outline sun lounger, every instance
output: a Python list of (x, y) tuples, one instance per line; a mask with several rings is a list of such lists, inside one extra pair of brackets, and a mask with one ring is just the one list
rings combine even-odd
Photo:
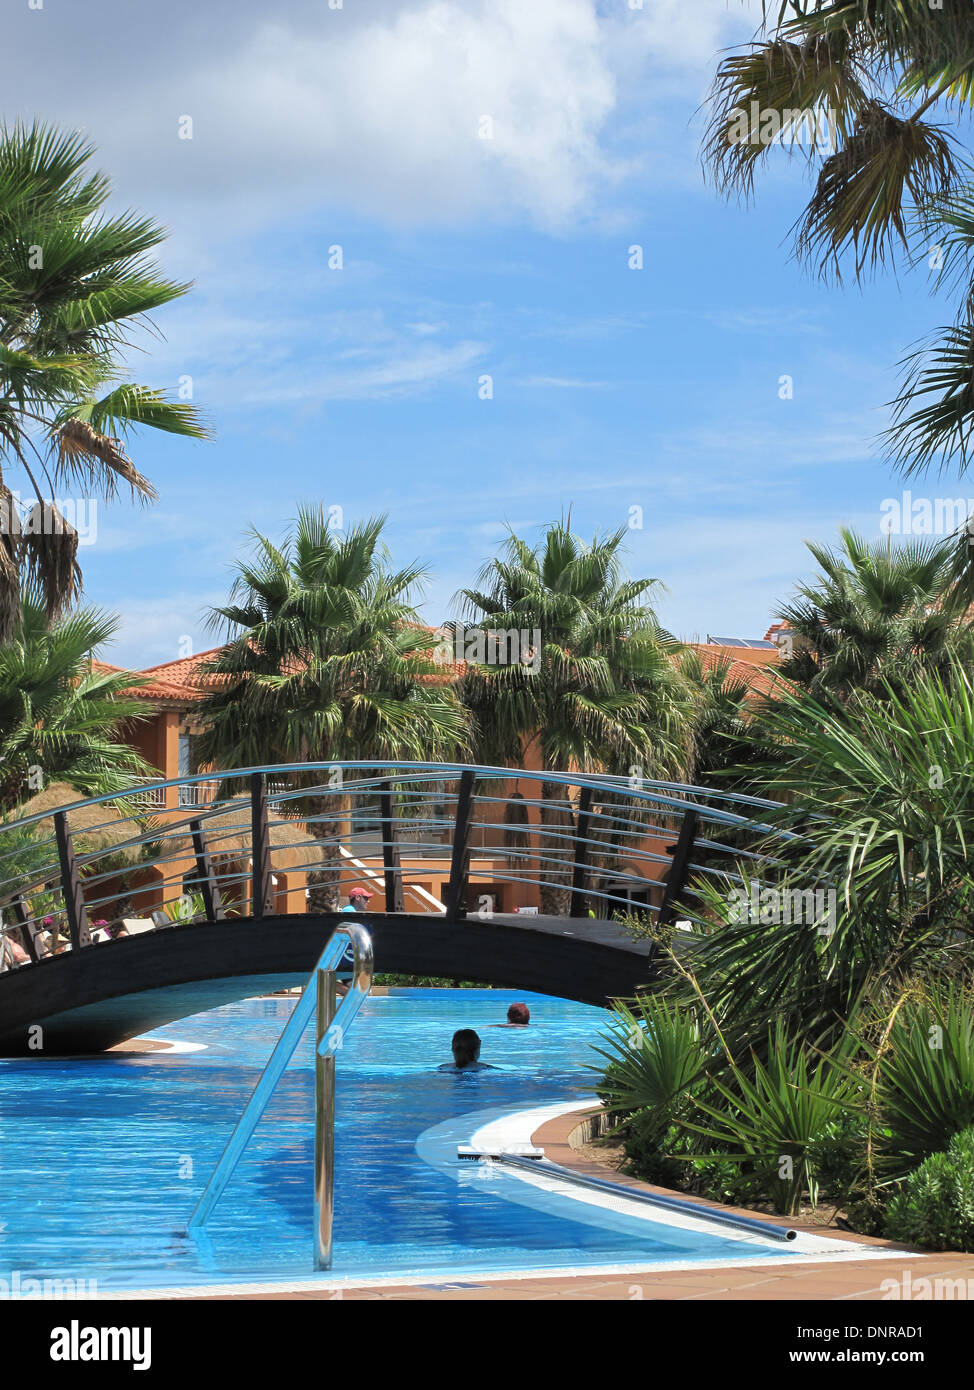
[[(131, 918), (123, 919), (123, 924), (128, 935), (133, 936), (145, 933), (156, 929), (158, 924), (153, 917), (147, 918)], [(168, 919), (165, 919), (165, 924), (168, 925)]]

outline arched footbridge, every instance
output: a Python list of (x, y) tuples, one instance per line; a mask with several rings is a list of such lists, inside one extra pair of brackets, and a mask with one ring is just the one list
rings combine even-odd
[(692, 901), (696, 874), (737, 881), (741, 855), (765, 860), (771, 827), (762, 820), (772, 803), (671, 783), (452, 764), (315, 763), (200, 774), (61, 806), (0, 826), (0, 874), (4, 967), (0, 975), (0, 1056), (95, 1053), (181, 1018), (231, 1001), (303, 983), (339, 920), (338, 907), (358, 885), (371, 895), (357, 917), (371, 933), (377, 972), (455, 979), (546, 993), (603, 1006), (653, 984), (661, 967), (650, 927), (672, 924), (679, 903)]

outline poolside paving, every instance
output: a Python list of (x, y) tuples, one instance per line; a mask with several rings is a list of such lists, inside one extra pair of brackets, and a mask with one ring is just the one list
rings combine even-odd
[(196, 1301), (223, 1301), (237, 1298), (262, 1301), (349, 1300), (396, 1301), (702, 1301), (889, 1301), (888, 1289), (882, 1287), (883, 1280), (902, 1279), (908, 1270), (915, 1290), (920, 1279), (966, 1280), (965, 1287), (974, 1293), (974, 1256), (963, 1254), (905, 1256), (892, 1254), (864, 1261), (796, 1263), (771, 1269), (758, 1265), (719, 1269), (653, 1271), (615, 1275), (581, 1274), (576, 1276), (474, 1281), (466, 1279), (455, 1283), (368, 1286), (295, 1292), (232, 1292), (190, 1296)]

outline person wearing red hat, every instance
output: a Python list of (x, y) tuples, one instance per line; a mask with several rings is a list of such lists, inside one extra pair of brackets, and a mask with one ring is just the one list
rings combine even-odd
[(373, 895), (368, 890), (361, 886), (354, 886), (348, 893), (349, 903), (341, 910), (344, 912), (359, 913), (367, 910), (369, 902)]

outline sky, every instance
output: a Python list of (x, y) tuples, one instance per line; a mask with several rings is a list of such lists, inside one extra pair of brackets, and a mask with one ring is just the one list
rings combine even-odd
[(224, 599), (251, 527), (280, 540), (300, 504), (321, 504), (347, 525), (383, 512), (392, 563), (425, 562), (431, 572), (418, 604), (428, 622), (441, 622), (512, 528), (533, 542), (547, 523), (568, 516), (581, 536), (625, 526), (627, 572), (662, 581), (655, 605), (665, 626), (681, 638), (762, 637), (778, 605), (815, 570), (804, 541), (833, 542), (842, 523), (878, 536), (884, 501), (904, 491), (878, 445), (904, 353), (952, 314), (922, 274), (883, 277), (861, 288), (823, 285), (793, 259), (788, 233), (809, 195), (806, 164), (773, 150), (750, 206), (725, 201), (703, 179), (699, 155), (705, 97), (722, 52), (753, 37), (759, 6), (726, 0), (277, 0), (1, 0), (6, 65), (0, 115), (84, 129), (115, 186), (114, 204), (159, 217), (171, 233), (158, 255), (167, 274), (195, 281), (192, 294), (162, 310), (133, 360), (133, 378), (175, 394), (187, 389), (215, 432), (209, 443), (144, 432), (130, 443), (131, 456), (160, 492), (152, 507), (100, 503), (90, 543), (81, 548), (86, 600), (122, 618), (110, 661), (142, 668), (214, 645), (205, 613)]

